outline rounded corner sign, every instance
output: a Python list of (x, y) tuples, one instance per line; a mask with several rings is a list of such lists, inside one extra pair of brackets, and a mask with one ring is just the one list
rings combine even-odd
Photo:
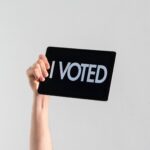
[(115, 61), (116, 53), (117, 52), (111, 51), (94, 50), (88, 49), (71, 48), (59, 47), (52, 47), (52, 46), (47, 48), (46, 55), (50, 64), (49, 75), (44, 82), (40, 82), (39, 89), (38, 87), (38, 92), (42, 94), (58, 96), (77, 98), (86, 99), (106, 101), (108, 100), (108, 98), (110, 87), (113, 71)]

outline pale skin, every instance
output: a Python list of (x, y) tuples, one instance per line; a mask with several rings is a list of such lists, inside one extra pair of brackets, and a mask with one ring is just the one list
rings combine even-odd
[(31, 121), (30, 140), (30, 144), (29, 149), (32, 150), (52, 150), (52, 140), (49, 127), (48, 124), (48, 110), (49, 96), (47, 95), (43, 95), (38, 93), (37, 91), (39, 84), (40, 80), (42, 82), (44, 82), (46, 77), (48, 76), (48, 72), (47, 71), (50, 67), (50, 65), (45, 55), (41, 54), (40, 54), (38, 59), (32, 66), (28, 68), (26, 72), (29, 80), (29, 84), (33, 92), (33, 96), (32, 113)]

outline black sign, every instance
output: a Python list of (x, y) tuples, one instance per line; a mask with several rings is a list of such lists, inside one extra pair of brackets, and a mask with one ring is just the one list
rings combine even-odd
[(38, 92), (41, 94), (69, 97), (86, 99), (101, 100), (106, 101), (108, 98), (110, 86), (113, 70), (115, 60), (116, 52), (110, 51), (91, 50), (85, 49), (70, 48), (58, 47), (48, 47), (46, 53), (46, 57), (47, 57), (50, 64), (49, 75), (44, 82), (40, 82)]

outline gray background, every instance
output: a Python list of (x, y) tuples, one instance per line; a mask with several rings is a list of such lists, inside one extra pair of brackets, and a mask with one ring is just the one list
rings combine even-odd
[(6, 0), (0, 0), (0, 102), (0, 150), (27, 150), (28, 148), (32, 98), (32, 93), (29, 87), (25, 72), (28, 67), (37, 59), (39, 53), (45, 53), (46, 46), (59, 46), (105, 50), (115, 50), (117, 55), (109, 97), (109, 101), (105, 102), (67, 98), (51, 96), (49, 115), (49, 119), (53, 140), (54, 150), (136, 150), (150, 150), (150, 144), (150, 68), (150, 19), (150, 1), (148, 0), (70, 0), (27, 0), (23, 1), (17, 0), (10, 1)]

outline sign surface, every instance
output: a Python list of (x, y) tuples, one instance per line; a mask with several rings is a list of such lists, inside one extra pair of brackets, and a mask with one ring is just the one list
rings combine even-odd
[(38, 90), (39, 93), (42, 94), (58, 96), (77, 98), (86, 99), (101, 100), (105, 101), (109, 99), (108, 98), (110, 87), (113, 70), (116, 54), (116, 52), (112, 51), (104, 51), (84, 49), (71, 48), (59, 47), (48, 47), (46, 53), (46, 57), (47, 57), (50, 64), (50, 68), (48, 71), (49, 75), (45, 80), (44, 82), (40, 82)]

